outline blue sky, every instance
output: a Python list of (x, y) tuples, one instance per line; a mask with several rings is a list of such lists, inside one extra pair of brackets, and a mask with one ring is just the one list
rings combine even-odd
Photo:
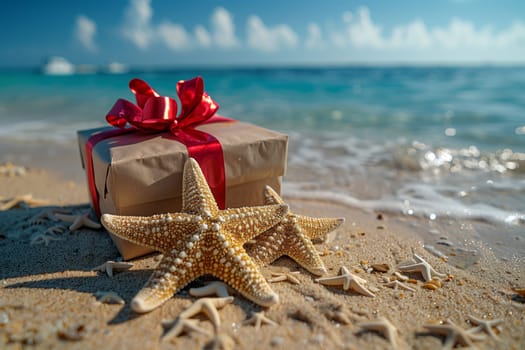
[(352, 63), (385, 64), (408, 63), (422, 64), (435, 63), (525, 63), (525, 0), (446, 0), (424, 1), (408, 0), (384, 1), (315, 0), (291, 1), (212, 1), (126, 0), (28, 1), (21, 0), (4, 2), (0, 17), (4, 33), (0, 37), (1, 52), (0, 66), (36, 66), (48, 55), (61, 55), (74, 63), (102, 64), (116, 60), (133, 66), (160, 65), (203, 65), (342, 64)]

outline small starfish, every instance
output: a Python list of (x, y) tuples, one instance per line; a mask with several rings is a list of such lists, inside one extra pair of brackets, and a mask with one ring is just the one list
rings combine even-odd
[(74, 215), (69, 215), (57, 213), (54, 216), (59, 220), (73, 223), (69, 226), (69, 230), (74, 231), (84, 226), (89, 228), (98, 229), (102, 226), (97, 222), (89, 218), (89, 212), (85, 212), (87, 213)]
[(430, 264), (417, 254), (414, 254), (414, 257), (417, 263), (408, 265), (398, 266), (398, 270), (405, 272), (420, 272), (422, 275), (425, 281), (431, 281), (433, 276), (443, 277), (442, 278), (446, 277), (446, 274), (440, 273), (435, 270)]
[[(290, 257), (307, 270), (316, 275), (322, 275), (326, 273), (326, 269), (315, 247), (312, 242), (313, 239), (320, 239), (325, 240), (328, 233), (339, 227), (344, 222), (344, 218), (315, 218), (304, 216), (296, 215), (289, 212), (279, 223), (265, 232), (254, 238), (255, 243), (246, 247), (247, 253), (259, 264), (264, 266), (271, 263), (280, 257), (286, 255)], [(286, 203), (282, 199), (271, 187), (267, 186), (265, 190), (265, 204), (270, 205), (283, 205)]]
[(46, 220), (57, 221), (58, 219), (53, 215), (58, 213), (63, 214), (68, 214), (72, 212), (69, 210), (58, 208), (47, 208), (34, 215), (34, 216), (29, 219), (30, 224), (42, 224), (46, 222)]
[(294, 271), (292, 272), (287, 272), (283, 273), (275, 272), (271, 272), (272, 278), (268, 279), (268, 282), (272, 283), (279, 282), (287, 281), (293, 284), (299, 284), (301, 283), (299, 279), (295, 277), (301, 273), (298, 271)]
[(368, 331), (372, 331), (381, 333), (384, 337), (391, 345), (393, 349), (397, 349), (397, 330), (387, 318), (381, 317), (374, 321), (365, 322), (358, 325), (362, 328), (362, 332)]
[(262, 324), (268, 324), (274, 326), (278, 326), (279, 324), (265, 316), (263, 311), (255, 313), (253, 313), (251, 317), (243, 322), (242, 324), (244, 325), (249, 324), (253, 324), (257, 332), (260, 328), (261, 328)]
[(50, 227), (45, 230), (44, 233), (48, 233), (53, 234), (63, 233), (66, 231), (67, 227), (63, 225), (58, 224)]
[(209, 336), (213, 335), (209, 331), (203, 328), (198, 326), (199, 321), (194, 319), (187, 319), (178, 317), (172, 321), (163, 321), (162, 324), (165, 329), (169, 329), (165, 333), (162, 338), (163, 341), (167, 341), (182, 334), (191, 332), (195, 332)]
[(54, 234), (50, 233), (43, 232), (45, 233), (39, 233), (34, 236), (30, 241), (30, 245), (34, 245), (43, 244), (47, 247), (51, 241), (56, 241), (64, 239), (62, 237), (58, 237)]
[(286, 205), (276, 205), (256, 207), (233, 208), (220, 211), (198, 163), (190, 157), (185, 164), (183, 175), (182, 213), (168, 213), (146, 217), (134, 216), (121, 216), (104, 214), (101, 219), (103, 224), (112, 234), (136, 244), (142, 245), (163, 252), (163, 258), (144, 287), (134, 298), (131, 304), (133, 311), (141, 313), (147, 312), (159, 306), (190, 282), (204, 275), (211, 275), (223, 281), (253, 302), (266, 307), (270, 306), (278, 302), (278, 296), (271, 288), (255, 263), (248, 255), (243, 247), (244, 243), (278, 223), (289, 209)]
[(123, 271), (127, 270), (134, 266), (134, 264), (129, 262), (111, 261), (106, 261), (106, 262), (98, 266), (93, 268), (92, 271), (96, 271), (105, 272), (109, 277), (113, 277), (114, 272)]
[(111, 291), (107, 292), (101, 291), (97, 291), (94, 296), (97, 296), (99, 302), (100, 302), (108, 304), (125, 304), (125, 301), (116, 293)]
[(234, 301), (234, 297), (230, 296), (229, 297), (217, 298), (203, 298), (199, 299), (195, 302), (189, 307), (185, 310), (179, 314), (179, 318), (185, 319), (193, 317), (193, 316), (202, 312), (209, 318), (212, 323), (215, 330), (217, 330), (220, 326), (220, 318), (217, 310)]
[(31, 194), (24, 194), (26, 195), (21, 195), (10, 198), (0, 198), (0, 211), (8, 210), (17, 207), (27, 208), (33, 206), (41, 205), (45, 205), (49, 203), (47, 200), (34, 199)]
[(327, 318), (332, 321), (334, 321), (340, 324), (347, 325), (351, 323), (351, 319), (350, 318), (343, 310), (339, 309), (337, 310), (329, 310), (324, 313)]
[(345, 291), (350, 289), (360, 294), (371, 297), (375, 297), (375, 295), (363, 286), (368, 282), (366, 280), (355, 275), (350, 273), (348, 269), (344, 266), (342, 266), (339, 275), (331, 277), (318, 278), (315, 281), (324, 285), (342, 285)]
[(385, 284), (386, 287), (392, 288), (395, 290), (396, 290), (400, 289), (409, 291), (416, 292), (416, 290), (397, 280), (395, 280)]
[(6, 176), (9, 177), (22, 176), (26, 175), (26, 168), (23, 166), (18, 166), (8, 161), (0, 166), (0, 175)]
[(211, 350), (234, 350), (236, 346), (235, 347), (236, 343), (233, 338), (226, 334), (219, 334), (213, 338), (209, 343), (205, 345), (204, 349)]
[(189, 289), (189, 294), (193, 296), (199, 297), (206, 296), (215, 295), (221, 298), (225, 297), (229, 297), (228, 288), (226, 284), (220, 281), (213, 281), (204, 286), (197, 288), (193, 288)]
[(473, 332), (476, 328), (468, 330), (464, 330), (449, 319), (447, 319), (445, 324), (439, 325), (429, 324), (422, 326), (425, 328), (432, 334), (444, 335), (446, 337), (442, 349), (451, 349), (457, 344), (464, 346), (474, 347), (473, 341), (477, 341), (484, 340), (486, 336), (477, 334), (473, 334)]
[(489, 336), (495, 339), (499, 338), (493, 330), (496, 327), (504, 321), (501, 319), (485, 320), (487, 319), (480, 319), (470, 315), (468, 317), (471, 322), (472, 323), (478, 327), (473, 328), (477, 330), (486, 332)]

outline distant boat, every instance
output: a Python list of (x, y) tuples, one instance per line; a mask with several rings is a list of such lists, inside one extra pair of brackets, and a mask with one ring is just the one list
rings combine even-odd
[(129, 70), (127, 66), (121, 63), (117, 62), (110, 62), (106, 67), (105, 72), (109, 74), (123, 74), (128, 72)]
[(70, 75), (75, 73), (75, 66), (64, 58), (59, 56), (50, 56), (46, 61), (42, 67), (42, 73), (48, 75)]

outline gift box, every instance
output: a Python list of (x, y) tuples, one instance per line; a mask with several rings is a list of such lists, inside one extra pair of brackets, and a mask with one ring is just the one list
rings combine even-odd
[[(150, 215), (168, 212), (177, 212), (181, 210), (182, 174), (185, 161), (189, 156), (194, 156), (200, 165), (220, 206), (227, 208), (260, 205), (264, 204), (263, 192), (266, 184), (280, 192), (281, 178), (285, 174), (287, 151), (287, 136), (283, 134), (243, 122), (225, 119), (192, 125), (188, 130), (171, 130), (149, 133), (133, 128), (114, 128), (108, 127), (79, 131), (78, 136), (82, 164), (88, 175), (88, 183), (94, 208), (98, 215), (106, 213), (121, 215)], [(112, 235), (113, 241), (125, 260), (149, 253), (151, 249), (131, 243)], [(115, 115), (123, 115), (122, 103), (118, 101), (117, 114), (114, 107), (107, 117), (108, 121)], [(197, 138), (208, 139), (196, 142), (192, 139), (196, 132)], [(184, 112), (184, 98), (181, 96), (182, 108)], [(217, 143), (222, 150), (217, 152)], [(136, 101), (141, 104), (138, 96)], [(142, 121), (148, 118), (142, 116)]]

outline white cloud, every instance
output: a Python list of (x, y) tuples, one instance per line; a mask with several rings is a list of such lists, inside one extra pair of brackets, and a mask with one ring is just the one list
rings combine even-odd
[(508, 29), (498, 34), (497, 39), (498, 44), (502, 46), (509, 46), (516, 45), (520, 47), (525, 48), (525, 24), (521, 22), (514, 22)]
[[(354, 52), (372, 50), (383, 53), (386, 59), (391, 52), (405, 52), (407, 56), (411, 53), (415, 53), (424, 60), (431, 60), (447, 58), (464, 58), (481, 60), (496, 57), (502, 57), (509, 52), (518, 52), (525, 53), (525, 23), (517, 22), (506, 28), (496, 31), (488, 26), (476, 26), (473, 22), (454, 17), (447, 25), (429, 28), (422, 19), (416, 19), (406, 24), (397, 24), (390, 33), (385, 33), (380, 25), (373, 21), (368, 8), (360, 7), (355, 15), (346, 11), (342, 16), (343, 30), (329, 32), (328, 36), (333, 47), (342, 48), (348, 47), (354, 49)], [(308, 39), (304, 46), (309, 47)]]
[(203, 47), (210, 47), (212, 43), (212, 41), (209, 32), (201, 25), (197, 25), (194, 30), (194, 32), (195, 38), (198, 44)]
[(429, 30), (422, 20), (417, 20), (406, 25), (400, 25), (394, 28), (392, 36), (386, 41), (390, 47), (403, 48), (412, 47), (422, 49), (432, 48), (450, 51), (454, 50), (473, 49), (485, 49), (487, 50), (500, 48), (521, 47), (525, 44), (525, 25), (519, 22), (515, 23), (510, 27), (497, 32), (490, 27), (476, 27), (472, 22), (454, 17), (446, 27), (436, 27)]
[(357, 15), (357, 19), (347, 13), (343, 14), (343, 20), (348, 23), (347, 32), (351, 45), (357, 47), (365, 47), (380, 48), (384, 46), (385, 42), (382, 36), (382, 28), (374, 23), (371, 18), (368, 8), (364, 7), (359, 7)]
[(331, 43), (337, 48), (345, 48), (347, 45), (347, 40), (346, 36), (339, 32), (331, 32), (330, 35)]
[(398, 26), (393, 29), (392, 35), (389, 41), (390, 46), (396, 48), (404, 48), (408, 47), (419, 48), (426, 48), (431, 46), (432, 39), (428, 31), (424, 22), (420, 20), (416, 20), (406, 25)]
[(441, 47), (450, 48), (458, 48), (464, 46), (475, 46), (480, 47), (484, 46), (492, 41), (492, 35), (490, 30), (484, 29), (477, 31), (473, 24), (471, 22), (462, 20), (454, 17), (447, 28), (437, 28), (432, 31), (432, 40)]
[(122, 28), (123, 35), (141, 49), (146, 49), (154, 38), (155, 34), (150, 22), (153, 15), (153, 11), (151, 7), (151, 0), (130, 0), (128, 6), (125, 10)]
[(308, 29), (308, 34), (305, 41), (305, 46), (310, 49), (323, 48), (324, 44), (322, 36), (322, 32), (320, 26), (316, 23), (310, 23), (308, 26), (307, 31)]
[(95, 52), (97, 51), (97, 46), (95, 43), (94, 39), (97, 30), (97, 26), (95, 22), (86, 16), (82, 15), (78, 15), (76, 19), (75, 25), (75, 29), (74, 33), (75, 37), (88, 51)]
[(238, 46), (239, 44), (238, 40), (235, 35), (235, 29), (232, 15), (225, 9), (221, 7), (216, 8), (211, 17), (211, 23), (213, 39), (213, 43), (217, 46), (223, 48), (232, 48)]
[(343, 13), (342, 18), (344, 22), (348, 23), (352, 21), (353, 17), (353, 16), (352, 12), (348, 11), (347, 11)]
[(152, 24), (153, 12), (151, 4), (151, 0), (130, 0), (126, 8), (124, 14), (124, 20), (122, 24), (122, 31), (123, 35), (140, 49), (146, 49), (154, 42), (160, 42), (170, 49), (175, 51), (196, 49), (197, 48), (207, 48), (214, 46), (225, 49), (233, 48), (240, 45), (235, 33), (235, 27), (233, 21), (233, 16), (225, 9), (221, 7), (217, 7), (212, 14), (210, 18), (210, 22), (211, 30), (206, 29), (203, 25), (197, 23), (192, 34), (181, 24), (165, 20), (158, 25)]
[[(246, 41), (242, 43), (236, 35), (233, 14), (221, 7), (215, 8), (210, 16), (208, 24), (197, 23), (189, 27), (168, 19), (158, 24), (153, 21), (152, 0), (129, 0), (123, 16), (122, 34), (140, 49), (147, 49), (153, 43), (160, 43), (175, 51), (217, 48), (225, 50), (244, 47), (267, 52), (276, 52), (282, 49), (296, 48), (301, 40), (303, 50), (307, 49), (309, 53), (317, 51), (335, 49), (347, 59), (361, 60), (369, 58), (378, 61), (402, 61), (406, 60), (421, 61), (451, 60), (480, 61), (522, 60), (525, 55), (525, 23), (519, 20), (506, 28), (496, 30), (489, 26), (479, 26), (470, 21), (454, 17), (445, 25), (429, 27), (422, 19), (415, 19), (406, 23), (399, 23), (387, 31), (378, 23), (374, 21), (368, 7), (360, 7), (354, 12), (345, 12), (341, 14), (339, 28), (335, 28), (333, 24), (323, 27), (316, 23), (308, 23), (306, 35), (301, 39), (289, 25), (267, 26), (259, 16), (253, 15), (248, 18), (246, 24)], [(84, 16), (79, 16), (76, 21), (75, 36), (80, 43), (90, 51), (96, 51), (95, 37), (97, 28), (96, 23)]]
[(166, 45), (169, 48), (176, 51), (181, 50), (186, 50), (192, 48), (192, 38), (188, 33), (183, 26), (169, 22), (170, 21), (165, 21), (158, 26), (157, 31), (159, 37)]
[(253, 15), (248, 18), (247, 25), (247, 31), (248, 45), (255, 49), (268, 52), (276, 51), (280, 48), (291, 48), (297, 46), (298, 38), (295, 32), (287, 25), (278, 25), (272, 28), (267, 27), (258, 16)]

